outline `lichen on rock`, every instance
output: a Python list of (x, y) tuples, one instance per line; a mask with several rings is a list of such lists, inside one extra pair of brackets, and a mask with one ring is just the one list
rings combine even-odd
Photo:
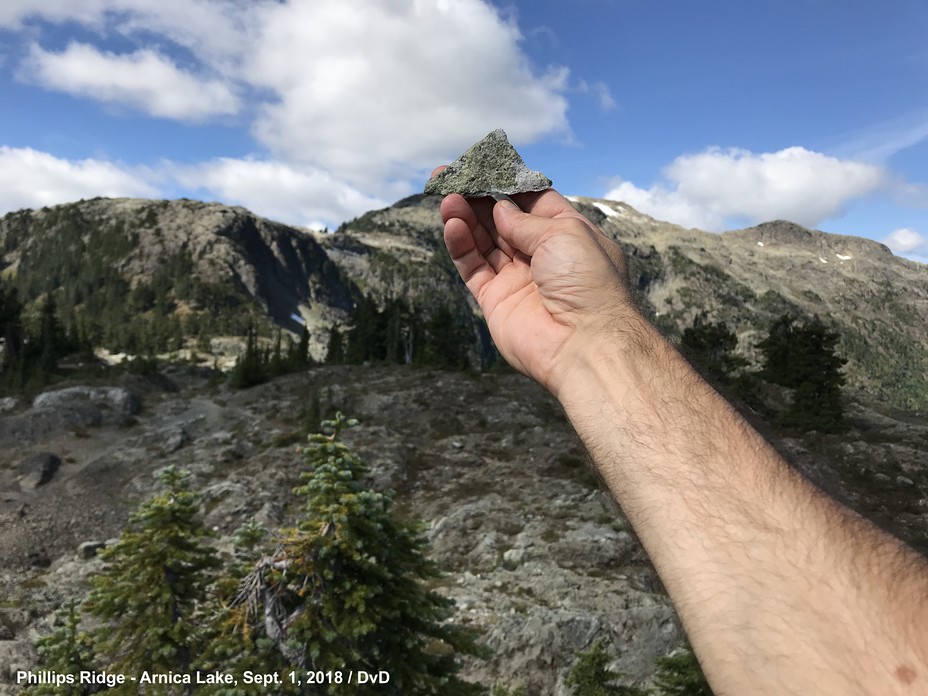
[(427, 182), (424, 193), (442, 195), (458, 193), (466, 197), (481, 197), (497, 195), (507, 195), (544, 190), (552, 186), (552, 181), (542, 173), (529, 169), (510, 142), (502, 129), (496, 129), (469, 149), (445, 169)]

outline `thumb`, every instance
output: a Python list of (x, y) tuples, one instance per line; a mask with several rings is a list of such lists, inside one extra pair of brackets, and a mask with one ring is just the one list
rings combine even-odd
[(493, 209), (493, 217), (496, 229), (502, 239), (519, 251), (529, 256), (533, 255), (541, 243), (554, 232), (557, 226), (555, 221), (550, 218), (542, 217), (523, 212), (515, 203), (509, 200), (504, 199), (497, 202)]

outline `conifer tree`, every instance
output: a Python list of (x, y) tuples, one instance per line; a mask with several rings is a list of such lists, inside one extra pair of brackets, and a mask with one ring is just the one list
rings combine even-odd
[(794, 347), (795, 317), (788, 313), (781, 316), (770, 325), (767, 337), (757, 344), (757, 348), (761, 353), (764, 360), (760, 375), (767, 381), (787, 387), (794, 387), (798, 386), (797, 378), (799, 374), (790, 368), (795, 364)]
[(333, 326), (330, 328), (325, 361), (328, 364), (339, 364), (345, 362), (345, 355), (343, 338), (337, 327)]
[(0, 339), (2, 339), (2, 354), (0, 354), (0, 379), (4, 385), (13, 386), (20, 386), (23, 377), (24, 347), (24, 332), (21, 317), (23, 307), (18, 298), (15, 288), (4, 283), (0, 283)]
[(230, 381), (232, 386), (240, 389), (249, 387), (264, 382), (267, 378), (267, 360), (263, 359), (257, 344), (257, 332), (253, 325), (247, 329), (245, 352), (238, 360), (230, 374)]
[(386, 304), (384, 311), (385, 323), (385, 358), (387, 362), (399, 364), (412, 364), (414, 357), (414, 351), (418, 343), (419, 323), (417, 313), (411, 309), (402, 298), (394, 298)]
[(694, 654), (688, 648), (657, 659), (657, 670), (655, 684), (657, 696), (714, 696), (711, 689)]
[[(211, 614), (208, 618), (206, 647), (195, 665), (204, 672), (230, 673), (239, 677), (246, 670), (256, 673), (284, 673), (290, 669), (279, 651), (263, 630), (264, 617), (249, 598), (256, 577), (249, 575), (268, 538), (268, 531), (252, 517), (235, 533), (234, 558), (224, 574), (219, 577), (213, 589)], [(247, 685), (239, 678), (237, 685), (209, 685), (199, 688), (196, 694), (223, 696), (265, 696), (268, 688), (262, 685)], [(292, 684), (276, 686), (278, 694), (299, 693)]]
[(43, 381), (56, 370), (59, 359), (68, 353), (68, 346), (64, 331), (58, 319), (57, 312), (57, 306), (53, 293), (48, 293), (40, 311), (37, 347), (37, 367), (40, 377)]
[(368, 470), (339, 438), (341, 431), (355, 423), (338, 413), (334, 420), (322, 423), (329, 435), (315, 434), (304, 452), (309, 468), (296, 492), (307, 499), (304, 515), (297, 528), (284, 531), (280, 552), (260, 562), (252, 575), (253, 596), (261, 596), (268, 634), (293, 668), (317, 670), (382, 669), (390, 673), (388, 685), (330, 684), (326, 694), (387, 694), (451, 696), (482, 693), (482, 688), (459, 679), (458, 654), (480, 654), (471, 633), (448, 622), (453, 602), (425, 588), (422, 582), (440, 577), (436, 567), (424, 554), (426, 543), (420, 525), (402, 520), (393, 511), (392, 495), (365, 489), (362, 483)]
[(702, 373), (713, 379), (725, 382), (737, 369), (747, 365), (747, 361), (734, 353), (737, 343), (737, 337), (724, 322), (709, 322), (704, 311), (694, 318), (692, 326), (684, 329), (681, 342), (686, 355)]
[(364, 295), (357, 302), (354, 309), (352, 326), (347, 335), (347, 346), (345, 350), (345, 361), (352, 364), (358, 364), (368, 361), (382, 361), (386, 357), (385, 334), (385, 316), (378, 310), (375, 300), (368, 295)]
[(785, 424), (799, 427), (805, 430), (818, 430), (824, 432), (840, 432), (846, 428), (840, 390), (845, 381), (840, 369), (847, 361), (836, 354), (836, 346), (840, 338), (837, 333), (829, 331), (818, 317), (797, 326), (793, 317), (787, 314), (782, 316), (772, 325), (767, 338), (759, 343), (758, 348), (765, 359), (761, 375), (767, 380), (795, 390), (791, 404), (780, 420)]
[(565, 681), (565, 685), (571, 689), (572, 696), (646, 696), (646, 692), (636, 687), (619, 685), (615, 683), (622, 675), (609, 669), (608, 666), (611, 659), (605, 648), (605, 643), (603, 639), (599, 639), (589, 648), (579, 654)]
[(39, 639), (36, 645), (42, 668), (60, 674), (74, 676), (74, 684), (47, 684), (31, 686), (26, 692), (31, 696), (86, 696), (98, 690), (94, 685), (80, 683), (78, 676), (81, 671), (93, 671), (95, 667), (95, 656), (91, 638), (89, 634), (80, 630), (77, 602), (72, 599), (60, 614), (63, 623), (50, 634)]
[(278, 327), (275, 339), (274, 348), (269, 361), (269, 368), (270, 374), (277, 376), (284, 374), (287, 370), (287, 365), (285, 364), (282, 349), (282, 331)]
[[(191, 490), (189, 473), (170, 465), (155, 474), (164, 486), (163, 491), (142, 504), (130, 518), (128, 526), (117, 543), (100, 553), (105, 568), (91, 580), (92, 589), (85, 606), (89, 612), (104, 623), (94, 634), (94, 644), (101, 663), (107, 670), (123, 674), (190, 672), (202, 638), (202, 607), (213, 572), (219, 565), (215, 552), (209, 544), (211, 536), (198, 516), (199, 495)], [(134, 694), (138, 692), (138, 684), (130, 682), (110, 691), (115, 694)], [(165, 686), (151, 685), (146, 693), (178, 693)]]
[(425, 364), (452, 369), (467, 369), (470, 365), (470, 350), (474, 342), (474, 338), (471, 327), (457, 319), (451, 310), (447, 305), (441, 304), (431, 314), (426, 326), (427, 342), (424, 353), (423, 360)]
[(299, 342), (295, 349), (292, 349), (288, 356), (288, 360), (291, 369), (298, 370), (307, 366), (310, 364), (309, 345), (309, 332), (308, 328), (304, 323), (301, 333)]

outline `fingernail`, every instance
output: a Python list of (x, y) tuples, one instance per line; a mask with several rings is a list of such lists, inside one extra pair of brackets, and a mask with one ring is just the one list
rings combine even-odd
[(517, 211), (521, 210), (517, 204), (507, 195), (503, 194), (492, 194), (492, 197), (497, 201), (497, 205), (499, 205), (506, 209), (513, 211)]

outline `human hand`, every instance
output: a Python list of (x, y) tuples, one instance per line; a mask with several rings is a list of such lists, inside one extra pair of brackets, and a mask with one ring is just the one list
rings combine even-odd
[(514, 195), (517, 206), (507, 201), (496, 203), (490, 198), (467, 199), (457, 194), (448, 195), (441, 204), (445, 243), (456, 268), (483, 311), (489, 330), (501, 354), (510, 364), (558, 395), (574, 364), (592, 344), (610, 336), (625, 317), (636, 315), (628, 288), (626, 264), (621, 250), (553, 188), (540, 192)]

